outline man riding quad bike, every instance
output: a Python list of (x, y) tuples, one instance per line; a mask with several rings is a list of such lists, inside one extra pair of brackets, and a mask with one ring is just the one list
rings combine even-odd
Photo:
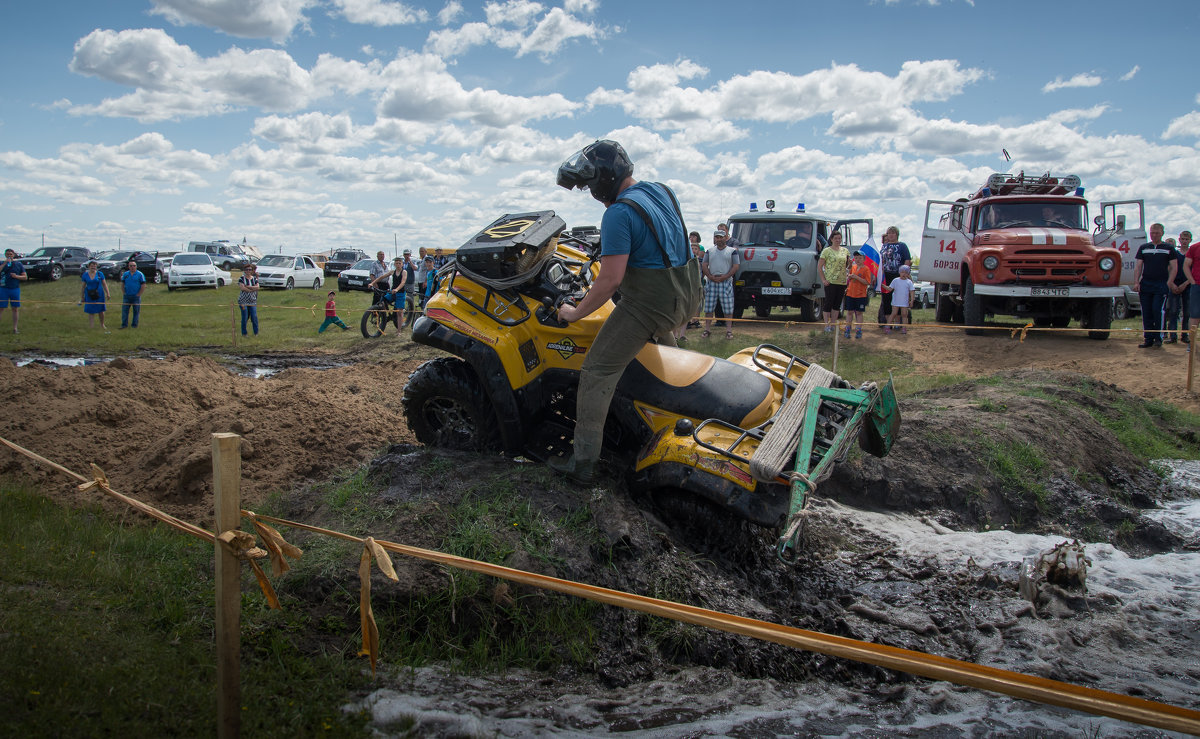
[[(779, 545), (780, 557), (793, 557), (800, 514), (810, 494), (856, 439), (865, 450), (881, 457), (889, 450), (900, 420), (891, 383), (854, 388), (840, 378), (773, 345), (758, 345), (724, 359), (648, 342), (625, 371), (615, 390), (604, 431), (604, 458), (627, 472), (632, 492), (672, 491), (707, 501), (755, 524), (785, 529)], [(565, 223), (551, 211), (504, 215), (457, 250), (458, 257), (413, 327), (413, 340), (455, 355), (427, 361), (411, 374), (402, 401), (410, 429), (423, 444), (519, 455), (541, 461), (569, 450), (574, 431), (575, 395), (583, 359), (614, 304), (610, 301), (590, 315), (567, 325), (555, 313), (565, 301), (580, 302), (599, 272), (596, 243), (563, 234)]]

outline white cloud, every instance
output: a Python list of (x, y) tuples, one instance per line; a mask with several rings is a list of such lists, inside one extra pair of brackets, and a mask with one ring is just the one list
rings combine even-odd
[(194, 215), (210, 216), (223, 214), (224, 210), (218, 205), (209, 203), (189, 202), (184, 205), (181, 209), (185, 214)]
[(333, 4), (347, 20), (353, 23), (381, 26), (404, 25), (428, 21), (428, 13), (422, 9), (414, 9), (403, 3), (392, 0), (332, 0)]
[(1120, 77), (1120, 81), (1129, 81), (1133, 79), (1136, 74), (1140, 71), (1140, 65), (1135, 65), (1125, 74)]
[(437, 20), (440, 25), (445, 26), (455, 21), (463, 12), (463, 5), (457, 0), (451, 0), (437, 13)]
[(1171, 121), (1166, 130), (1162, 135), (1163, 139), (1179, 137), (1186, 137), (1200, 140), (1200, 112), (1192, 112)]
[(569, 2), (562, 8), (546, 8), (540, 3), (529, 0), (508, 0), (504, 2), (491, 2), (484, 6), (486, 22), (468, 22), (457, 28), (448, 28), (431, 32), (426, 41), (426, 50), (439, 56), (449, 58), (463, 54), (473, 47), (490, 43), (500, 48), (514, 50), (517, 57), (533, 53), (547, 59), (569, 42), (576, 39), (598, 40), (606, 37), (610, 31), (596, 23), (579, 19), (576, 14), (594, 12), (595, 2)]
[(317, 4), (317, 0), (151, 0), (153, 5), (151, 12), (163, 16), (176, 25), (196, 24), (216, 28), (230, 35), (251, 38), (269, 38), (279, 43), (288, 38), (297, 25), (302, 25), (306, 23), (303, 11)]
[(1094, 120), (1104, 114), (1108, 110), (1108, 105), (1104, 104), (1099, 104), (1086, 109), (1069, 109), (1050, 114), (1046, 119), (1065, 124), (1074, 122), (1080, 120)]
[(1070, 78), (1065, 80), (1060, 76), (1056, 77), (1054, 81), (1046, 83), (1042, 89), (1043, 94), (1065, 88), (1094, 87), (1099, 86), (1104, 80), (1100, 77), (1092, 74), (1084, 73), (1079, 73)]

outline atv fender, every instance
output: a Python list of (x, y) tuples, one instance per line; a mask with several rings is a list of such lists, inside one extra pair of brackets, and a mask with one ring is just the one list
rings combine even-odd
[(420, 316), (413, 326), (413, 339), (418, 343), (438, 348), (460, 357), (473, 368), (495, 411), (504, 452), (511, 455), (521, 454), (524, 450), (523, 418), (516, 400), (516, 395), (505, 380), (507, 376), (497, 353), (484, 343), (455, 331), (425, 316)]

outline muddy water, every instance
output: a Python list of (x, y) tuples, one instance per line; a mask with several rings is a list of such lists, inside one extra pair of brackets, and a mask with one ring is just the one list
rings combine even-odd
[[(964, 737), (969, 736), (1175, 736), (1166, 732), (938, 682), (910, 680), (862, 689), (829, 682), (748, 679), (710, 668), (681, 668), (650, 682), (612, 689), (573, 673), (556, 676), (516, 672), (494, 676), (460, 676), (432, 666), (392, 675), (382, 681), (389, 684), (346, 710), (368, 710), (380, 736), (398, 736), (415, 720), (422, 734), (466, 736), (587, 736), (622, 734), (653, 737), (898, 736)], [(939, 639), (969, 638), (980, 663), (1200, 709), (1200, 551), (1200, 463), (1170, 463), (1173, 484), (1190, 491), (1152, 514), (1190, 544), (1180, 551), (1136, 559), (1108, 544), (1088, 544), (1090, 560), (1087, 597), (1065, 595), (1034, 607), (1015, 596), (1000, 609), (1011, 617), (970, 635), (939, 634)], [(879, 565), (912, 572), (933, 565), (940, 574), (909, 586), (932, 604), (940, 588), (957, 587), (969, 573), (993, 573), (1000, 579), (1015, 578), (1020, 561), (1058, 543), (1062, 538), (1006, 532), (955, 532), (924, 518), (870, 512), (825, 502), (819, 514), (864, 540), (888, 542)], [(929, 651), (937, 653), (938, 639), (930, 639)]]
[[(347, 361), (338, 361), (306, 355), (286, 354), (278, 355), (221, 356), (216, 358), (237, 374), (257, 378), (267, 378), (289, 368), (327, 369), (346, 366), (351, 363)], [(38, 364), (53, 368), (64, 367), (76, 367), (111, 362), (114, 357), (68, 357), (37, 355), (21, 355), (11, 358), (17, 367), (33, 364)], [(165, 359), (167, 355), (154, 354), (143, 356), (150, 359)]]

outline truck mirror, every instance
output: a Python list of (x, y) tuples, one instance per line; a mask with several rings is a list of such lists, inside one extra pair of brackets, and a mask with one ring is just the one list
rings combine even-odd
[(1118, 215), (1116, 218), (1117, 222), (1116, 229), (1117, 233), (1125, 233), (1126, 215)]

